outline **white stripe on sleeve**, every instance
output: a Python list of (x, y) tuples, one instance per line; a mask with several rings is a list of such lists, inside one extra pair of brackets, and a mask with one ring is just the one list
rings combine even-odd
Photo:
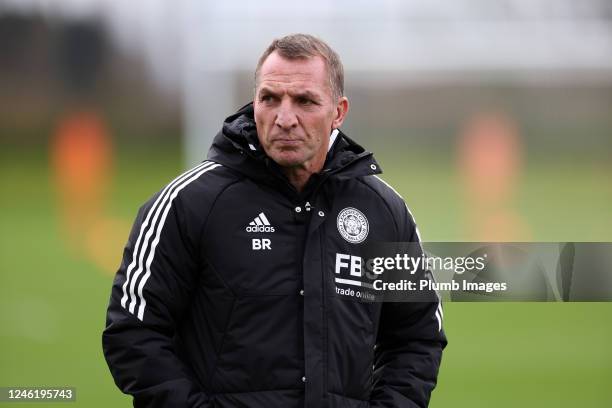
[(157, 211), (161, 202), (163, 204), (173, 188), (182, 181), (193, 174), (202, 169), (210, 166), (211, 162), (204, 162), (194, 168), (182, 174), (176, 178), (165, 187), (159, 195), (150, 209), (144, 221), (141, 225), (140, 231), (134, 249), (131, 262), (127, 269), (126, 276), (126, 280), (123, 285), (123, 296), (121, 300), (122, 307), (126, 307), (128, 296), (127, 288), (130, 281), (136, 279), (131, 275), (138, 260), (141, 266), (143, 255), (149, 243), (144, 242), (141, 246), (142, 239), (152, 227), (156, 220), (151, 221), (151, 217), (158, 212)]
[[(142, 321), (146, 305), (146, 300), (143, 294), (143, 289), (151, 274), (151, 265), (155, 255), (155, 251), (160, 239), (161, 233), (167, 216), (172, 204), (172, 202), (177, 196), (180, 191), (203, 174), (220, 166), (220, 164), (213, 164), (213, 165), (202, 169), (185, 181), (178, 185), (170, 197), (170, 198), (164, 209), (161, 221), (158, 225), (156, 229), (155, 237), (153, 241), (151, 250), (146, 263), (146, 272), (138, 287), (138, 296), (140, 300), (140, 304), (137, 317)], [(133, 307), (130, 303), (130, 312), (132, 312)]]

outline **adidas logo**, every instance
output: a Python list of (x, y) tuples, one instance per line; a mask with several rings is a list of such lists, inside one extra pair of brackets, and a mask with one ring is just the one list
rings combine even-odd
[(245, 229), (248, 232), (274, 232), (276, 231), (262, 211)]

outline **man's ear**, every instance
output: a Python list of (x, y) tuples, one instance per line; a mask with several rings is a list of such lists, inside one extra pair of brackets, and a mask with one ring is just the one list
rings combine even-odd
[(335, 117), (331, 127), (335, 129), (340, 128), (348, 112), (349, 108), (349, 102), (347, 97), (344, 96), (339, 99), (337, 104), (335, 108)]

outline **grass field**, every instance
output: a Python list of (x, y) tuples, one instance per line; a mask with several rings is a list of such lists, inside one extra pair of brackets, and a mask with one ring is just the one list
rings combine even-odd
[[(112, 277), (85, 257), (75, 255), (62, 240), (48, 162), (44, 151), (21, 149), (3, 149), (0, 153), (0, 252), (0, 386), (76, 386), (78, 407), (131, 407), (131, 400), (115, 388), (101, 352), (101, 336)], [(445, 355), (431, 407), (612, 407), (612, 303), (447, 303), (445, 309), (445, 325), (450, 343)], [(611, 167), (600, 168), (588, 162), (570, 162), (558, 159), (527, 166), (522, 186), (516, 199), (517, 207), (532, 229), (534, 241), (612, 241), (612, 185), (609, 178)], [(458, 188), (450, 162), (424, 154), (398, 158), (395, 153), (388, 152), (379, 156), (389, 182), (393, 183), (407, 199), (428, 241), (463, 240)], [(118, 157), (109, 215), (130, 223), (139, 205), (181, 170), (180, 155), (175, 149), (125, 150)], [(126, 235), (115, 241), (117, 265)], [(23, 407), (28, 405), (5, 403), (1, 406)], [(32, 404), (36, 406), (66, 406), (62, 404)]]

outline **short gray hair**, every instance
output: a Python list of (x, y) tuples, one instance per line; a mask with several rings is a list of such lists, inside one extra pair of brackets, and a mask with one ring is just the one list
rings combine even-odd
[(275, 39), (272, 42), (260, 57), (255, 72), (255, 87), (258, 87), (258, 78), (261, 67), (269, 55), (276, 51), (282, 57), (290, 60), (297, 59), (305, 59), (320, 56), (325, 62), (329, 79), (329, 83), (333, 96), (336, 100), (344, 95), (344, 72), (342, 63), (337, 53), (326, 43), (320, 39), (314, 36), (306, 34), (292, 34), (281, 38)]

